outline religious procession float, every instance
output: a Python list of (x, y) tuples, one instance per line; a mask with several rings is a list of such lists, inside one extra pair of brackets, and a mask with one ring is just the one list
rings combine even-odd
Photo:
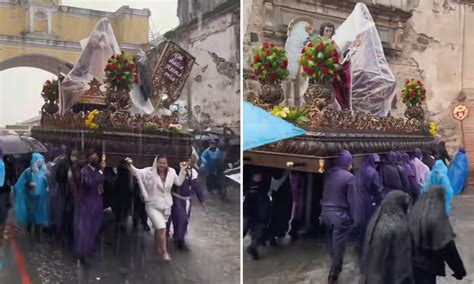
[[(252, 99), (248, 108), (258, 107), (299, 127), (285, 139), (275, 139), (273, 143), (259, 143), (249, 145), (244, 153), (244, 164), (322, 174), (330, 166), (334, 157), (343, 149), (350, 151), (354, 157), (354, 167), (358, 168), (368, 155), (372, 153), (384, 154), (390, 151), (412, 152), (415, 148), (428, 149), (436, 132), (436, 125), (427, 121), (422, 105), (427, 96), (426, 89), (421, 80), (408, 78), (405, 83), (402, 90), (396, 90), (395, 78), (385, 58), (381, 42), (375, 25), (366, 6), (359, 2), (352, 13), (336, 31), (334, 25), (326, 23), (321, 26), (317, 36), (312, 35), (312, 19), (303, 17), (295, 19), (289, 24), (285, 49), (265, 42), (262, 47), (254, 51), (252, 66), (253, 73), (245, 76), (250, 79), (259, 80), (261, 86), (257, 96)], [(305, 81), (304, 92), (304, 102), (300, 107), (280, 105), (285, 99), (285, 93), (280, 85), (282, 81), (288, 78), (295, 80), (299, 78)], [(407, 106), (404, 117), (394, 117), (390, 115), (391, 105), (395, 95), (399, 95)], [(244, 145), (247, 139), (246, 135), (252, 136), (247, 127), (246, 116), (244, 116)], [(248, 118), (248, 125), (255, 123)]]
[(102, 19), (96, 25), (89, 38), (85, 40), (82, 52), (77, 63), (67, 75), (45, 83), (42, 92), (45, 103), (42, 108), (41, 125), (32, 129), (31, 136), (46, 144), (57, 145), (69, 145), (79, 150), (96, 149), (104, 154), (110, 166), (117, 165), (120, 160), (130, 156), (138, 167), (150, 166), (156, 154), (166, 154), (171, 166), (177, 166), (179, 161), (187, 160), (192, 154), (192, 138), (191, 133), (183, 129), (177, 113), (169, 111), (168, 107), (178, 99), (195, 61), (194, 57), (171, 41), (163, 40), (156, 46), (145, 52), (141, 51), (134, 57), (121, 51), (115, 37), (109, 19)]

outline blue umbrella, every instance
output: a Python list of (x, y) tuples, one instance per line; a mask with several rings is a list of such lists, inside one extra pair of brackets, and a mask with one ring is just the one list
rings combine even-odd
[(244, 134), (243, 150), (247, 150), (273, 142), (305, 134), (304, 130), (293, 125), (267, 112), (260, 108), (255, 106), (248, 102), (244, 102), (243, 117), (243, 136)]

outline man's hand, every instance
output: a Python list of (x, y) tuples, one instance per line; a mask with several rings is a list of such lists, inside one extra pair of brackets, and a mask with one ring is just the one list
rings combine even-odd
[(129, 166), (132, 165), (133, 165), (133, 160), (131, 158), (127, 157), (125, 160), (125, 161)]

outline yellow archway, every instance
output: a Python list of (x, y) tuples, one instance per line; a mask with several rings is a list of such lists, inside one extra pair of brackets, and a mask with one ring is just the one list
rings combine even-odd
[(109, 19), (121, 49), (134, 55), (140, 47), (145, 49), (148, 44), (149, 21), (150, 11), (146, 9), (132, 9), (127, 6), (123, 6), (115, 12), (108, 12), (65, 6), (61, 5), (61, 0), (31, 0), (29, 1), (0, 1), (0, 18), (2, 23), (0, 27), (0, 71), (10, 68), (23, 66), (36, 67), (57, 74), (58, 70), (66, 74), (70, 69), (66, 63), (75, 64), (81, 52), (80, 40), (87, 38), (98, 20), (105, 17)]

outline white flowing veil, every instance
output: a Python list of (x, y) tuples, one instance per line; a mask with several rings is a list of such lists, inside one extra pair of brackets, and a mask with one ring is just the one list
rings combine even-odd
[(67, 75), (60, 85), (60, 98), (61, 114), (70, 109), (75, 103), (78, 97), (86, 92), (89, 88), (89, 83), (94, 77), (101, 83), (105, 78), (105, 67), (109, 58), (113, 55), (121, 52), (110, 23), (107, 18), (102, 18), (96, 25), (88, 38), (81, 41), (83, 48), (78, 61), (73, 68)]
[(369, 112), (379, 116), (386, 116), (391, 108), (391, 103), (395, 94), (396, 80), (385, 58), (383, 47), (374, 22), (366, 5), (362, 3), (357, 3), (354, 9), (347, 19), (338, 27), (333, 38), (341, 54), (354, 45), (355, 41), (360, 39), (360, 44), (355, 51), (351, 58), (352, 100), (352, 107), (355, 112)]

